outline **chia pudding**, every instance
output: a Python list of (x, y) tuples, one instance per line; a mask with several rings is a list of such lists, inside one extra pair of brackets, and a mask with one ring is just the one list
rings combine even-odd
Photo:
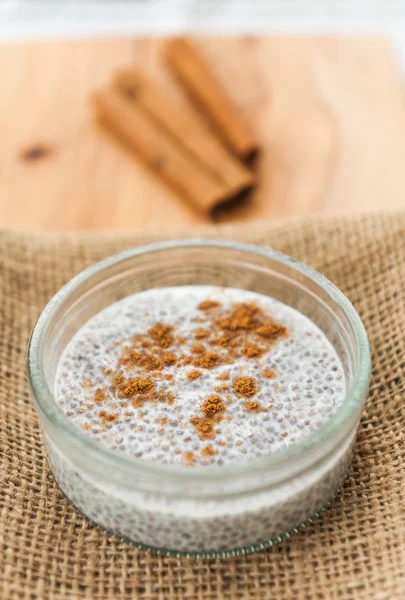
[(100, 442), (118, 451), (151, 461), (197, 465), (228, 465), (273, 453), (304, 438), (328, 419), (343, 401), (345, 393), (343, 370), (336, 352), (322, 332), (305, 316), (273, 299), (250, 292), (229, 288), (220, 289), (203, 286), (184, 286), (149, 290), (126, 298), (112, 305), (94, 317), (77, 332), (61, 358), (56, 379), (56, 401), (70, 419)]
[[(191, 473), (209, 471), (210, 467), (230, 468), (272, 455), (306, 439), (335, 413), (345, 398), (345, 377), (340, 359), (324, 333), (306, 316), (273, 298), (245, 290), (194, 285), (152, 289), (129, 296), (107, 307), (84, 324), (71, 339), (60, 359), (55, 380), (55, 400), (68, 418), (89, 436), (117, 453), (152, 464), (181, 467)], [(350, 458), (354, 429), (333, 452), (293, 478), (269, 487), (264, 480), (237, 494), (230, 484), (218, 484), (215, 495), (193, 487), (183, 496), (167, 493), (163, 479), (161, 491), (131, 488), (106, 481), (100, 476), (74, 466), (50, 437), (45, 437), (52, 469), (63, 491), (85, 515), (108, 530), (144, 546), (196, 554), (262, 547), (282, 535), (295, 530), (323, 508), (343, 481)]]

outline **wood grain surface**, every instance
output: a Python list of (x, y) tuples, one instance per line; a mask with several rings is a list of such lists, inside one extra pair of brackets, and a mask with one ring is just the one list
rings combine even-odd
[[(223, 220), (265, 219), (316, 212), (349, 213), (365, 210), (405, 207), (405, 96), (402, 75), (387, 40), (376, 37), (271, 37), (267, 38), (214, 38), (197, 40), (201, 49), (259, 136), (263, 151), (258, 167), (260, 184), (250, 201), (222, 215)], [(0, 227), (53, 229), (136, 228), (207, 222), (208, 218), (201, 215), (152, 176), (137, 159), (93, 121), (89, 100), (93, 92), (106, 84), (118, 67), (138, 65), (163, 86), (168, 96), (183, 102), (189, 101), (161, 63), (161, 41), (146, 39), (103, 39), (0, 45)]]

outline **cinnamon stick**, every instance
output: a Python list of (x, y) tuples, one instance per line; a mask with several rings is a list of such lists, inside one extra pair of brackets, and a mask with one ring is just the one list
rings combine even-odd
[(229, 194), (236, 194), (252, 186), (255, 181), (255, 175), (234, 157), (204, 122), (194, 115), (192, 111), (185, 106), (179, 107), (174, 103), (169, 101), (144, 74), (133, 69), (123, 69), (116, 74), (114, 80), (115, 84), (132, 102), (137, 104), (197, 159), (212, 171), (213, 176), (225, 183), (229, 190)]
[(188, 40), (184, 38), (173, 38), (167, 42), (164, 48), (165, 57), (168, 64), (186, 88), (202, 106), (214, 122), (231, 148), (243, 159), (247, 160), (259, 150), (258, 142), (245, 119), (213, 74), (195, 46)]
[(192, 158), (183, 148), (179, 146), (160, 128), (156, 125), (140, 107), (114, 89), (109, 89), (97, 94), (93, 100), (97, 116), (132, 148), (140, 156), (153, 172), (187, 198), (197, 209), (209, 212), (213, 211), (219, 205), (232, 199), (232, 195), (224, 184), (212, 176), (210, 172)]

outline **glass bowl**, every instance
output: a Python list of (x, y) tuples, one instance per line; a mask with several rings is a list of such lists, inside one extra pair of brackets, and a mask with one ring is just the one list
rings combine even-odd
[[(182, 240), (159, 243), (128, 250), (104, 260), (86, 269), (71, 280), (50, 300), (37, 321), (30, 339), (27, 356), (28, 378), (53, 474), (63, 492), (80, 511), (104, 530), (136, 545), (166, 555), (207, 557), (243, 554), (268, 547), (299, 530), (326, 508), (346, 477), (362, 408), (367, 395), (370, 375), (370, 353), (366, 331), (357, 313), (346, 297), (320, 273), (292, 258), (268, 248), (226, 241), (204, 240)], [(226, 466), (197, 466), (163, 465), (128, 456), (108, 448), (89, 436), (69, 420), (54, 400), (55, 377), (59, 360), (68, 343), (83, 324), (102, 309), (127, 296), (146, 289), (181, 285), (210, 285), (241, 288), (273, 297), (306, 315), (322, 330), (334, 347), (343, 365), (347, 393), (344, 402), (330, 419), (307, 438), (281, 451), (243, 463)]]

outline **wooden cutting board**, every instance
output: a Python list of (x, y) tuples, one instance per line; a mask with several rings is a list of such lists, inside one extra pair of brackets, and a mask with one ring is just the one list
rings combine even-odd
[[(245, 38), (199, 39), (201, 49), (234, 99), (256, 130), (264, 149), (259, 165), (259, 187), (248, 203), (222, 217), (230, 221), (308, 214), (316, 211), (348, 213), (369, 209), (405, 207), (405, 97), (402, 76), (388, 41), (374, 37), (270, 37), (266, 38)], [(47, 229), (106, 228), (142, 228), (206, 222), (207, 218), (199, 214), (157, 180), (130, 154), (93, 122), (89, 102), (92, 93), (107, 83), (115, 69), (130, 64), (141, 67), (164, 86), (168, 96), (187, 101), (162, 64), (160, 57), (160, 41), (155, 39), (100, 39), (0, 45), (1, 94), (0, 99), (0, 226)]]

